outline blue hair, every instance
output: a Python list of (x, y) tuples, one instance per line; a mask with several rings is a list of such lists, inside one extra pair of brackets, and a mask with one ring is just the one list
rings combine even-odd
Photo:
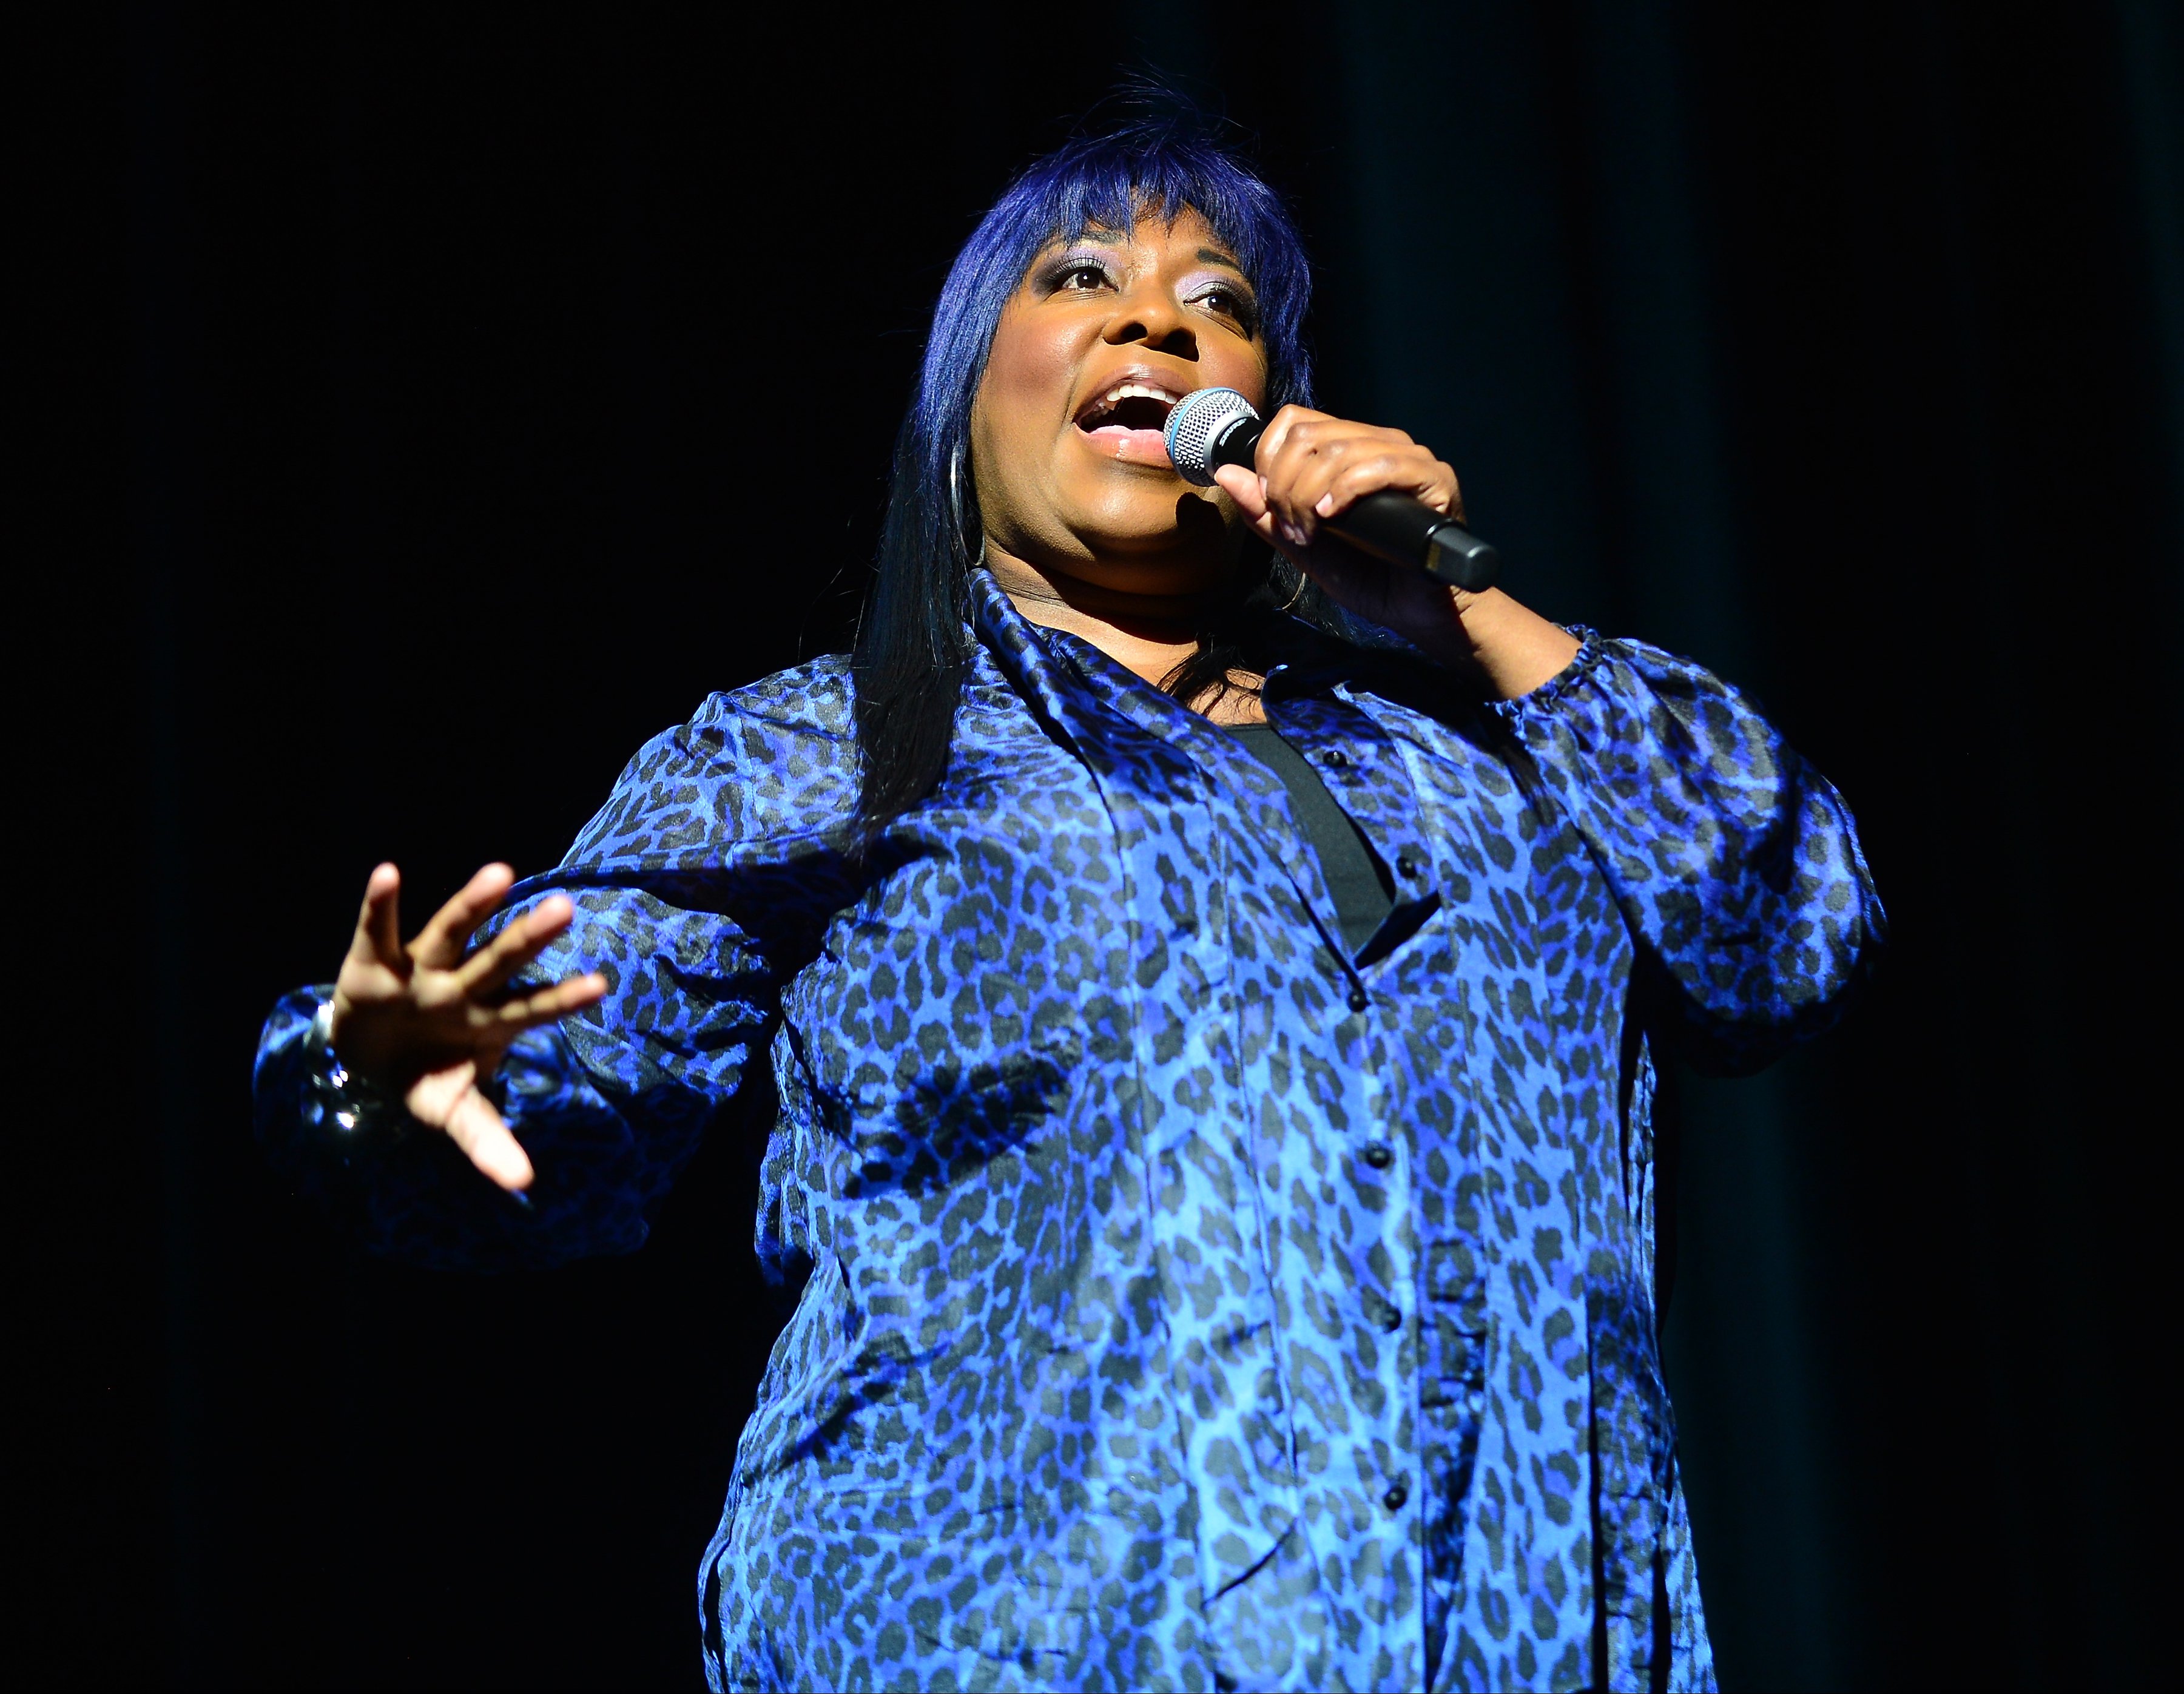
[(876, 582), (860, 627), (853, 661), (862, 774), (860, 818), (868, 832), (916, 803), (935, 787), (945, 768), (966, 655), (967, 579), (976, 554), (979, 521), (969, 465), (970, 417), (1001, 314), (1036, 258), (1052, 242), (1073, 240), (1090, 228), (1126, 231), (1149, 214), (1170, 220), (1193, 209), (1238, 258), (1258, 298), (1268, 364), (1268, 410), (1312, 400), (1311, 364), (1302, 334), (1312, 283), (1301, 240), (1279, 196), (1188, 111), (1080, 137), (1033, 164), (1004, 192), (957, 255), (937, 302), (916, 395), (898, 438)]

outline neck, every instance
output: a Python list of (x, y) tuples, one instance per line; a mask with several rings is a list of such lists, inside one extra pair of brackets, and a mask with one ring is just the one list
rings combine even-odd
[[(1156, 688), (1199, 650), (1198, 637), (1215, 602), (1216, 591), (1165, 594), (1125, 592), (1062, 573), (1041, 569), (996, 545), (989, 536), (985, 547), (985, 564), (1022, 616), (1033, 623), (1075, 635)], [(1229, 693), (1199, 706), (1218, 722), (1264, 721), (1256, 694), (1262, 677), (1237, 672), (1230, 679), (1244, 694)]]

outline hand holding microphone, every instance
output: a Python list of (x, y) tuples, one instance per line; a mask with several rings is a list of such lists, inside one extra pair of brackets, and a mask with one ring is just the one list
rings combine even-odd
[(1297, 407), (1285, 407), (1267, 425), (1245, 396), (1232, 388), (1195, 390), (1173, 407), (1164, 431), (1170, 458), (1184, 479), (1201, 488), (1220, 482), (1256, 523), (1272, 523), (1268, 538), (1293, 554), (1311, 549), (1317, 532), (1323, 529), (1360, 552), (1470, 593), (1491, 586), (1501, 565), (1498, 553), (1462, 527), (1460, 499), (1452, 471), (1400, 432), (1355, 424)]

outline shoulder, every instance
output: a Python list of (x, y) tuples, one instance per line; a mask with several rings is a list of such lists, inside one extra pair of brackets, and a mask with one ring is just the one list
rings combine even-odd
[(791, 761), (827, 760), (831, 755), (852, 756), (854, 748), (853, 698), (849, 658), (835, 654), (778, 672), (734, 690), (717, 692), (708, 697), (686, 724), (655, 739), (638, 757), (659, 748), (661, 756), (710, 764), (723, 761), (747, 774)]
[(577, 839), (565, 865), (637, 856), (640, 860), (827, 831), (846, 822), (855, 807), (857, 773), (849, 659), (829, 655), (705, 699), (689, 720), (653, 738), (630, 760), (606, 805)]

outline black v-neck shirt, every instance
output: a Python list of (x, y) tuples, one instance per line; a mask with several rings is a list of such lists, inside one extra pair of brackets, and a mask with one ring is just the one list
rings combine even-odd
[(1284, 783), (1297, 823), (1318, 859), (1346, 945), (1353, 960), (1377, 933), (1392, 909), (1392, 882), (1352, 820), (1340, 806), (1317, 772), (1271, 725), (1240, 723), (1220, 726)]

